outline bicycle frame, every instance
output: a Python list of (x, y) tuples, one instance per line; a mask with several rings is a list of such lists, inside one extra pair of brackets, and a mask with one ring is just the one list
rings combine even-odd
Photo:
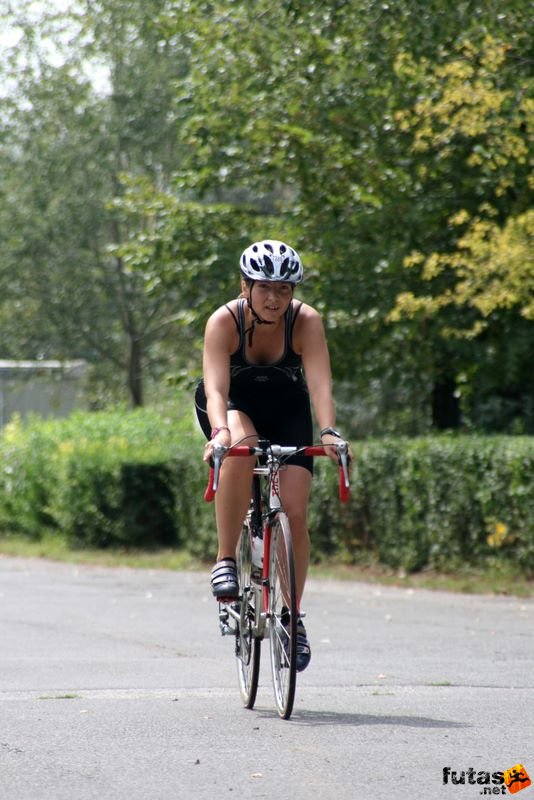
[[(267, 508), (262, 510), (263, 528), (263, 550), (261, 614), (257, 615), (254, 633), (258, 636), (264, 635), (269, 598), (269, 571), (272, 525), (277, 513), (282, 510), (280, 494), (279, 472), (284, 463), (284, 459), (298, 453), (308, 456), (327, 456), (327, 446), (312, 446), (302, 447), (277, 445), (260, 439), (257, 446), (248, 446), (238, 445), (228, 448), (220, 446), (214, 448), (213, 463), (210, 467), (209, 481), (204, 497), (207, 502), (213, 501), (218, 486), (220, 467), (224, 457), (248, 457), (252, 456), (265, 457), (266, 463), (262, 465), (258, 464), (254, 467), (253, 475), (267, 477), (267, 490), (263, 499), (267, 499)], [(346, 442), (329, 446), (337, 449), (339, 465), (339, 497), (342, 502), (348, 501), (350, 495), (348, 446)], [(238, 622), (239, 616), (229, 608), (228, 611)], [(256, 604), (257, 610), (261, 604)]]
[[(281, 458), (285, 455), (284, 450), (281, 445), (269, 450), (266, 466), (255, 466), (254, 475), (267, 477), (267, 486), (262, 500), (266, 503), (266, 507), (262, 509), (263, 529), (262, 593), (262, 600), (263, 612), (259, 614), (256, 623), (257, 628), (256, 635), (263, 635), (268, 611), (269, 595), (269, 571), (272, 529), (272, 523), (278, 513), (282, 508), (280, 493), (279, 471), (282, 465)], [(287, 448), (290, 454), (294, 452), (294, 448)]]
[[(345, 502), (349, 496), (349, 457), (348, 444), (344, 442), (335, 445), (302, 447), (274, 445), (269, 442), (260, 440), (257, 446), (214, 447), (208, 486), (204, 495), (207, 501), (213, 500), (218, 485), (219, 473), (223, 457), (240, 456), (262, 456), (262, 461), (254, 466), (251, 504), (244, 522), (237, 555), (240, 592), (237, 598), (219, 600), (219, 621), (222, 635), (230, 634), (235, 636), (235, 651), (240, 690), (246, 709), (254, 706), (259, 677), (261, 644), (266, 635), (269, 639), (273, 685), (278, 713), (284, 719), (290, 719), (295, 695), (297, 668), (297, 622), (300, 617), (290, 523), (283, 509), (280, 492), (280, 470), (284, 464), (284, 460), (298, 452), (308, 456), (326, 456), (328, 447), (335, 447), (340, 465), (340, 499)], [(263, 533), (263, 562), (260, 576), (255, 555), (254, 538), (257, 533)], [(263, 478), (263, 491), (259, 481)]]

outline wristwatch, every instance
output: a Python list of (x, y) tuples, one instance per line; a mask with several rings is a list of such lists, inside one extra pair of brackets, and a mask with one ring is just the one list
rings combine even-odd
[(320, 432), (320, 437), (322, 438), (324, 434), (329, 434), (335, 436), (339, 438), (342, 438), (341, 434), (338, 431), (331, 427), (325, 427), (327, 428), (323, 428)]

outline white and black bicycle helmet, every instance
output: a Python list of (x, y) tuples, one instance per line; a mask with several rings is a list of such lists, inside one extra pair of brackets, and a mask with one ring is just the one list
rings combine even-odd
[(240, 262), (241, 272), (243, 276), (253, 281), (280, 281), (295, 284), (300, 283), (303, 279), (303, 267), (298, 253), (288, 245), (278, 240), (262, 240), (252, 244), (243, 252)]

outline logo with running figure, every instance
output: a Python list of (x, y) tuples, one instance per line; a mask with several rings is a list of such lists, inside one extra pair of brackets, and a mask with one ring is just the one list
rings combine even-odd
[(531, 780), (523, 765), (521, 764), (515, 764), (517, 765), (503, 772), (504, 782), (509, 792), (514, 794), (531, 785)]
[(447, 767), (443, 767), (443, 784), (477, 786), (480, 795), (486, 796), (514, 794), (532, 785), (532, 782), (524, 766), (519, 763), (507, 770), (490, 772), (486, 770), (476, 771), (472, 766), (467, 770), (458, 771)]

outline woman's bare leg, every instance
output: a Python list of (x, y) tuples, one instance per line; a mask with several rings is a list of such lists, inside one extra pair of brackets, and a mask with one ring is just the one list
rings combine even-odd
[(311, 473), (306, 468), (295, 465), (289, 465), (280, 471), (280, 485), (282, 505), (288, 517), (291, 530), (294, 554), (297, 594), (298, 604), (303, 596), (310, 558), (310, 540), (307, 519), (307, 510), (312, 478)]
[[(227, 557), (235, 558), (237, 546), (243, 522), (250, 504), (253, 470), (255, 462), (255, 457), (247, 458), (237, 457), (224, 459), (221, 469), (219, 486), (215, 496), (215, 507), (218, 536), (218, 550), (217, 561)], [(234, 444), (245, 436), (256, 435), (254, 427), (248, 416), (242, 412), (236, 410), (228, 411), (228, 425), (231, 431), (231, 440)], [(249, 438), (242, 444), (256, 445), (256, 438)]]

